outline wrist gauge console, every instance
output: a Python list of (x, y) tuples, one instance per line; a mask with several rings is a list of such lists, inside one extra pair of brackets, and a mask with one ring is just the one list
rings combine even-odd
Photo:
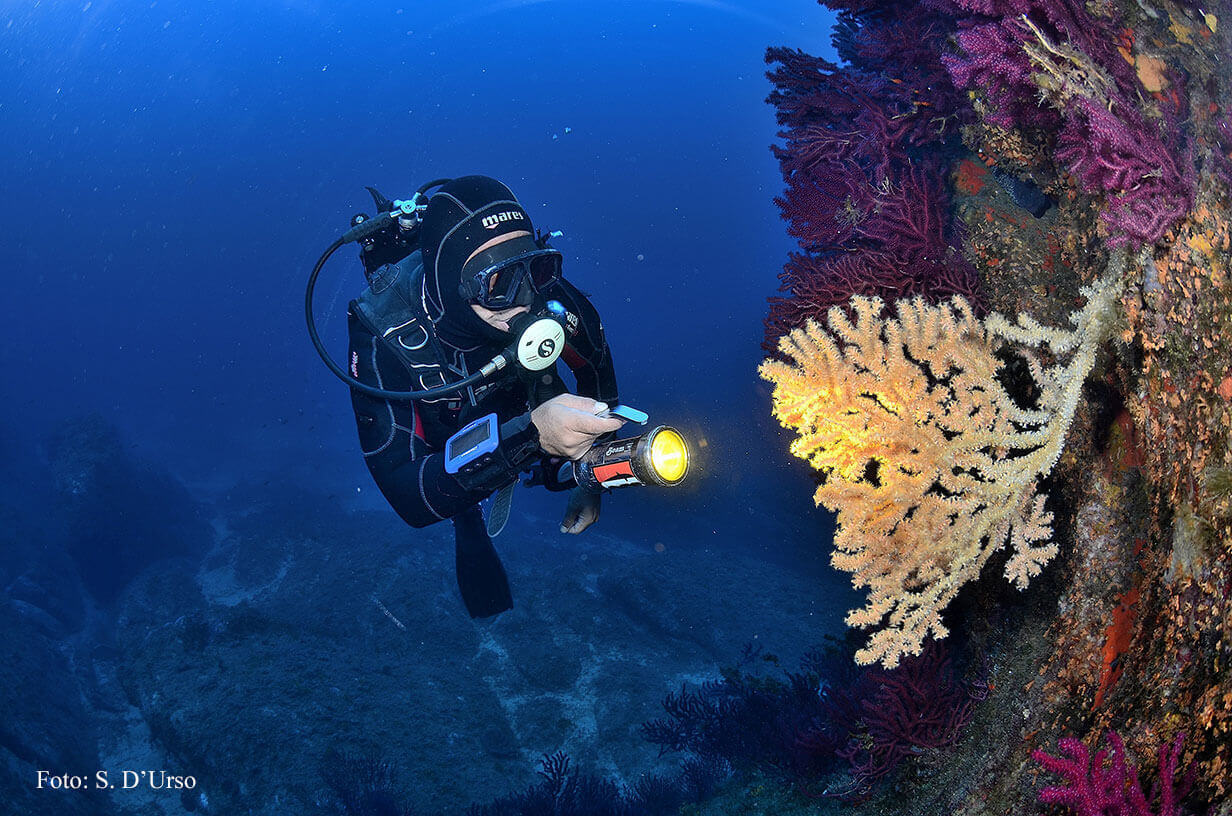
[(491, 461), (500, 441), (498, 420), (496, 413), (491, 413), (466, 425), (447, 440), (444, 449), (446, 474), (471, 474), (487, 466)]

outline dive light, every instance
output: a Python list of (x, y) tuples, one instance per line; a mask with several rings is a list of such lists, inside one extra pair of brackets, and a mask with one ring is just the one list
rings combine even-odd
[(599, 492), (605, 489), (643, 484), (666, 487), (676, 486), (684, 480), (689, 468), (689, 449), (682, 434), (671, 426), (661, 425), (642, 435), (594, 445), (581, 459), (572, 465), (574, 478), (579, 486), (591, 492)]

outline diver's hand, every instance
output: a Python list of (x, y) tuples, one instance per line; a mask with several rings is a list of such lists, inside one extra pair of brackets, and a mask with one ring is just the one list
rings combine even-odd
[(561, 533), (576, 534), (580, 533), (597, 521), (600, 513), (601, 494), (587, 491), (578, 486), (571, 491), (563, 520), (560, 529)]
[(531, 412), (531, 420), (539, 432), (539, 445), (547, 454), (577, 460), (588, 451), (598, 436), (620, 429), (624, 421), (614, 417), (598, 416), (607, 410), (607, 405), (588, 398), (566, 393), (557, 396), (540, 405)]

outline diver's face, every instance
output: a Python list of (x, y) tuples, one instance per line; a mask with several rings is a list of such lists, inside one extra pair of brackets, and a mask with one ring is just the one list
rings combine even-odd
[[(473, 302), (469, 305), (478, 317), (489, 325), (501, 331), (508, 332), (510, 322), (516, 317), (529, 311), (528, 306), (515, 306), (500, 310), (492, 310)], [(481, 245), (467, 258), (467, 262), (478, 254), (513, 238), (532, 235), (527, 231), (514, 231), (495, 238)]]
[(487, 324), (502, 331), (508, 332), (510, 322), (519, 315), (529, 311), (528, 306), (516, 306), (497, 311), (490, 310), (476, 303), (472, 303), (471, 307), (478, 316)]

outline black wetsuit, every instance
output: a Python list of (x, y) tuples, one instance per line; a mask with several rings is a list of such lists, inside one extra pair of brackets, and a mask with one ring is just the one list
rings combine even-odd
[[(511, 372), (482, 393), (475, 406), (464, 396), (428, 401), (384, 401), (353, 390), (352, 401), (365, 461), (383, 495), (408, 524), (420, 528), (459, 514), (518, 476), (515, 469), (497, 476), (488, 484), (468, 490), (444, 470), (444, 442), (470, 420), (495, 412), (501, 424), (501, 446), (515, 465), (526, 465), (543, 452), (537, 447), (537, 433), (528, 416), (531, 408), (567, 390), (554, 367), (527, 378)], [(578, 394), (611, 404), (618, 403), (615, 374), (597, 311), (583, 294), (563, 280), (543, 296), (561, 302), (569, 314), (578, 317), (576, 328), (566, 335), (567, 346), (562, 356), (575, 375)], [(418, 386), (403, 362), (358, 319), (353, 306), (348, 312), (351, 360), (357, 364), (356, 376), (361, 382), (391, 390), (409, 390)], [(460, 372), (446, 371), (447, 381), (461, 380)], [(501, 349), (495, 347), (487, 355), (488, 359)]]
[[(485, 568), (501, 571), (492, 581), (504, 582), (504, 574), (487, 535), (478, 503), (518, 477), (518, 473), (546, 455), (538, 446), (538, 431), (530, 421), (530, 409), (567, 390), (555, 366), (531, 375), (512, 366), (483, 388), (432, 400), (406, 401), (381, 400), (352, 390), (352, 400), (365, 462), (384, 497), (407, 523), (418, 529), (448, 518), (454, 521), (458, 550), (459, 583), (472, 616), (483, 617), (508, 609), (512, 602), (502, 598), (474, 600), (467, 585), (468, 561), (496, 561)], [(574, 373), (578, 394), (611, 404), (618, 403), (615, 373), (597, 310), (577, 288), (563, 279), (541, 294), (541, 301), (558, 300), (565, 308), (566, 347), (561, 357)], [(351, 373), (364, 383), (389, 390), (419, 390), (424, 379), (421, 363), (412, 377), (411, 367), (359, 315), (355, 301), (348, 310)], [(486, 476), (482, 483), (465, 485), (445, 471), (443, 450), (446, 440), (470, 421), (495, 412), (501, 425), (499, 449), (504, 466)], [(434, 338), (445, 365), (437, 366), (446, 382), (456, 382), (500, 351), (501, 346), (460, 351)]]

